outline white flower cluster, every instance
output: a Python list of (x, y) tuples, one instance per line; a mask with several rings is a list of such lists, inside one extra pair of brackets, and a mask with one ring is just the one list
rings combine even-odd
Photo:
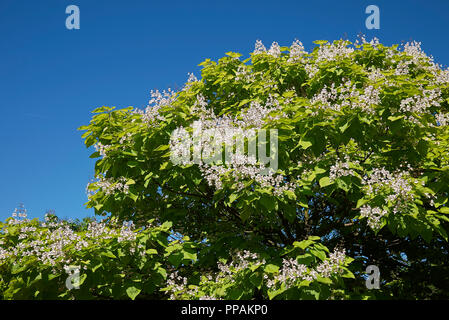
[(409, 67), (412, 63), (412, 61), (404, 60), (398, 63), (395, 69), (395, 70), (394, 74), (398, 76), (402, 75), (406, 75), (409, 74)]
[(31, 232), (37, 231), (36, 230), (36, 228), (31, 226), (27, 227), (25, 226), (20, 229), (19, 240), (26, 238), (28, 233)]
[(218, 265), (219, 273), (216, 275), (215, 280), (217, 282), (223, 279), (230, 277), (234, 274), (246, 269), (250, 267), (255, 267), (260, 265), (264, 265), (266, 263), (265, 259), (260, 259), (260, 256), (247, 250), (237, 251), (233, 260), (229, 263), (225, 264), (219, 261), (217, 265)]
[(313, 270), (309, 271), (306, 265), (298, 263), (296, 259), (293, 258), (289, 259), (283, 259), (282, 263), (283, 265), (278, 275), (275, 276), (274, 279), (269, 279), (267, 275), (264, 277), (267, 281), (267, 287), (272, 288), (276, 286), (276, 283), (284, 283), (287, 288), (288, 288), (294, 285), (298, 279), (312, 281), (316, 279), (317, 273)]
[[(434, 71), (437, 66), (433, 61), (433, 59), (429, 57), (422, 51), (420, 42), (412, 41), (414, 42), (407, 42), (403, 48), (403, 52), (411, 58), (410, 60), (400, 60), (397, 64), (394, 71), (394, 75), (405, 75), (409, 74), (410, 70), (410, 66), (414, 65), (425, 69), (429, 71)], [(430, 67), (424, 65), (426, 64), (430, 64)], [(395, 53), (388, 57), (391, 58)]]
[(436, 79), (435, 78), (436, 83), (441, 85), (444, 84), (448, 84), (449, 82), (449, 68), (448, 68), (445, 70), (439, 70), (441, 69), (437, 66), (436, 70), (434, 72)]
[(312, 78), (318, 73), (319, 69), (315, 64), (309, 62), (304, 65), (305, 70), (309, 78)]
[[(263, 105), (257, 101), (252, 101), (247, 109), (243, 110), (240, 115), (232, 118), (226, 115), (219, 117), (215, 115), (212, 108), (207, 108), (208, 104), (204, 96), (198, 95), (193, 110), (199, 116), (199, 120), (193, 123), (193, 140), (184, 127), (178, 127), (172, 134), (170, 140), (170, 148), (172, 155), (172, 160), (178, 164), (187, 165), (193, 163), (190, 156), (192, 145), (194, 153), (193, 162), (198, 164), (202, 174), (210, 186), (220, 189), (222, 188), (222, 177), (226, 175), (234, 179), (239, 189), (243, 188), (243, 180), (253, 179), (264, 187), (273, 186), (275, 195), (281, 195), (285, 190), (294, 189), (294, 184), (286, 182), (282, 175), (275, 175), (273, 170), (262, 163), (258, 163), (254, 155), (244, 155), (241, 150), (229, 152), (237, 141), (256, 139), (256, 129), (260, 129), (264, 124), (266, 119), (275, 120), (285, 116), (282, 112), (282, 108), (280, 102), (270, 94)], [(221, 156), (224, 149), (226, 153), (226, 160), (223, 164)], [(274, 111), (279, 111), (282, 115), (274, 116), (269, 114)], [(220, 157), (214, 162), (215, 157)]]
[(288, 62), (290, 62), (292, 63), (301, 61), (301, 58), (307, 53), (304, 49), (303, 43), (298, 40), (295, 40), (292, 44), (290, 48), (290, 50)]
[(435, 78), (435, 83), (441, 85), (449, 83), (449, 67), (444, 71), (442, 65), (434, 62), (434, 58), (425, 54), (421, 47), (421, 43), (414, 41), (412, 42), (408, 42), (404, 45), (403, 52), (411, 58), (411, 60), (401, 60), (397, 65), (395, 74), (408, 74), (409, 70), (409, 66), (413, 64), (418, 68), (424, 70), (433, 74)]
[(6, 250), (0, 246), (0, 263), (2, 260), (6, 260), (11, 255), (10, 251)]
[(273, 195), (280, 196), (285, 192), (289, 190), (294, 192), (296, 188), (296, 184), (286, 181), (284, 176), (280, 174), (274, 174), (270, 168), (265, 168), (264, 164), (254, 165), (255, 159), (245, 155), (233, 154), (234, 159), (238, 158), (239, 160), (232, 161), (230, 165), (225, 166), (221, 165), (200, 165), (200, 170), (210, 186), (213, 186), (218, 189), (222, 189), (222, 176), (229, 175), (235, 181), (240, 191), (244, 186), (243, 180), (253, 180), (264, 188), (273, 187)]
[(334, 83), (329, 87), (326, 84), (319, 93), (314, 95), (311, 99), (311, 103), (312, 105), (317, 104), (320, 109), (329, 109), (337, 111), (341, 110), (340, 109), (340, 105), (336, 103), (335, 103), (338, 97), (338, 93)]
[(372, 105), (377, 105), (381, 103), (380, 94), (380, 93), (379, 89), (371, 85), (365, 87), (363, 93), (359, 95), (359, 102), (355, 105), (360, 108), (364, 111), (369, 113), (373, 113)]
[(54, 231), (47, 230), (38, 232), (38, 236), (43, 240), (34, 240), (37, 228), (32, 226), (20, 228), (19, 240), (26, 239), (30, 239), (27, 241), (22, 241), (15, 246), (8, 249), (10, 250), (2, 249), (4, 256), (14, 257), (19, 263), (22, 257), (30, 256), (34, 256), (43, 263), (55, 266), (60, 259), (65, 259), (65, 253), (64, 248), (72, 243), (75, 247), (78, 250), (87, 245), (87, 242), (82, 239), (70, 229), (70, 227), (61, 223), (54, 223), (58, 226)]
[(115, 233), (114, 231), (106, 226), (106, 224), (100, 222), (94, 221), (93, 221), (88, 224), (86, 235), (87, 238), (94, 239), (101, 238), (106, 239), (110, 239)]
[[(236, 73), (235, 81), (244, 81), (248, 83), (254, 82), (256, 78), (254, 74), (249, 70), (247, 66), (243, 65), (239, 65), (235, 73)], [(230, 93), (230, 97), (234, 96), (234, 92)]]
[(242, 120), (235, 120), (234, 123), (238, 126), (242, 128), (247, 128), (252, 127), (257, 128), (261, 128), (265, 122), (265, 119), (274, 120), (280, 119), (280, 116), (273, 117), (269, 117), (269, 114), (274, 111), (281, 111), (282, 109), (279, 101), (270, 94), (264, 106), (256, 101), (252, 101), (248, 109), (241, 113)]
[(329, 87), (325, 85), (320, 92), (314, 95), (311, 99), (311, 105), (317, 105), (319, 109), (328, 109), (336, 111), (340, 111), (342, 107), (346, 107), (348, 106), (354, 109), (359, 108), (368, 113), (373, 113), (374, 111), (371, 105), (377, 105), (381, 103), (379, 89), (371, 85), (364, 87), (362, 92), (359, 91), (354, 84), (349, 81), (347, 81), (338, 87), (336, 87), (334, 83)]
[(98, 142), (94, 145), (95, 150), (98, 152), (99, 152), (100, 156), (105, 157), (106, 157), (107, 150), (112, 146), (108, 145), (103, 145), (102, 143)]
[[(186, 291), (187, 283), (187, 279), (186, 277), (182, 277), (180, 276), (178, 271), (173, 271), (175, 272), (170, 273), (167, 278), (167, 287), (169, 287), (168, 293), (169, 292), (171, 293), (170, 298), (170, 300), (175, 300), (176, 298), (176, 294), (180, 294), (182, 292)], [(192, 295), (195, 292), (191, 292)]]
[(121, 137), (119, 141), (119, 144), (123, 145), (126, 142), (130, 141), (132, 137), (132, 134), (131, 133), (127, 133)]
[(449, 114), (437, 113), (436, 115), (435, 113), (435, 118), (439, 126), (445, 126), (449, 125)]
[(26, 218), (27, 216), (27, 209), (25, 209), (23, 205), (20, 205), (19, 208), (15, 208), (14, 212), (12, 213), (12, 217)]
[[(281, 48), (277, 42), (273, 42), (268, 52), (266, 48), (263, 44), (261, 40), (257, 40), (255, 44), (255, 49), (252, 54), (255, 55), (265, 53), (277, 58), (281, 56)], [(295, 40), (292, 44), (290, 48), (290, 52), (288, 62), (296, 62), (300, 61), (303, 55), (307, 53), (304, 49), (303, 44), (299, 40)]]
[[(362, 183), (364, 186), (365, 191), (368, 196), (371, 196), (380, 192), (386, 192), (385, 203), (387, 205), (392, 204), (392, 213), (395, 214), (406, 210), (414, 200), (413, 184), (411, 183), (418, 184), (420, 180), (411, 178), (409, 171), (397, 171), (393, 173), (390, 172), (384, 168), (374, 168), (371, 173), (363, 178)], [(368, 223), (374, 230), (380, 226), (380, 219), (388, 212), (385, 210), (377, 207), (373, 208), (368, 205), (366, 205), (361, 208), (361, 215), (368, 218)], [(420, 183), (424, 186), (424, 181)], [(408, 169), (411, 169), (408, 164)]]
[(128, 241), (134, 241), (136, 238), (136, 233), (133, 231), (134, 225), (131, 223), (127, 224), (123, 224), (120, 230), (120, 235), (117, 240), (119, 241), (117, 242)]
[(164, 121), (165, 119), (160, 113), (160, 109), (163, 107), (172, 105), (176, 98), (177, 93), (170, 89), (162, 91), (162, 93), (158, 90), (151, 90), (151, 98), (148, 105), (145, 110), (136, 109), (135, 113), (142, 115), (142, 121), (150, 126), (155, 126), (160, 121)]
[(374, 230), (378, 230), (381, 226), (381, 218), (387, 214), (387, 210), (376, 207), (372, 208), (372, 207), (368, 205), (365, 205), (360, 208), (361, 217), (367, 218), (367, 220), (368, 226)]
[(295, 258), (287, 259), (283, 259), (283, 263), (282, 267), (272, 280), (266, 274), (265, 277), (268, 289), (276, 287), (280, 284), (285, 284), (286, 288), (289, 288), (293, 286), (299, 281), (314, 281), (319, 276), (327, 278), (333, 274), (339, 274), (342, 270), (342, 266), (346, 258), (345, 249), (341, 250), (335, 249), (329, 256), (329, 257), (314, 268), (309, 268), (305, 265), (299, 263)]
[[(312, 282), (319, 276), (328, 278), (333, 274), (340, 274), (343, 270), (343, 266), (346, 259), (346, 254), (345, 250), (336, 249), (330, 254), (328, 258), (320, 263), (314, 268), (310, 268), (303, 264), (299, 264), (296, 259), (283, 259), (283, 266), (276, 275), (272, 278), (265, 273), (264, 278), (266, 284), (269, 289), (275, 288), (283, 284), (288, 288), (294, 286), (299, 281), (305, 280)], [(233, 282), (233, 277), (240, 272), (249, 269), (253, 270), (258, 267), (266, 264), (265, 259), (261, 259), (259, 255), (246, 250), (235, 252), (233, 259), (228, 263), (222, 263), (220, 260), (217, 264), (219, 271), (215, 274), (205, 276), (203, 280), (203, 285)], [(183, 294), (189, 297), (193, 297), (198, 294), (199, 288), (195, 287), (187, 288), (187, 278), (178, 275), (178, 271), (173, 271), (167, 278), (167, 284), (168, 290), (171, 294), (170, 299), (175, 299), (179, 297)], [(202, 300), (215, 300), (221, 298), (213, 296), (207, 295), (199, 299)]]
[[(129, 192), (129, 185), (126, 184), (127, 182), (126, 178), (122, 177), (118, 179), (110, 178), (106, 178), (102, 176), (97, 177), (98, 181), (87, 184), (88, 185), (87, 190), (89, 190), (90, 186), (90, 185), (94, 184), (97, 188), (101, 189), (106, 195), (110, 195), (116, 192), (122, 192), (126, 194), (130, 193)], [(88, 195), (91, 196), (89, 195), (93, 194), (88, 191)]]
[(425, 54), (421, 47), (421, 42), (414, 41), (412, 42), (407, 42), (404, 46), (403, 51), (408, 55), (412, 57), (414, 64), (418, 64), (423, 60), (427, 62), (429, 61), (429, 57)]
[(23, 204), (21, 204), (20, 203), (19, 208), (15, 208), (13, 213), (12, 214), (12, 218), (14, 219), (10, 219), (8, 222), (8, 224), (12, 225), (16, 225), (20, 224), (27, 223), (30, 221), (27, 217), (27, 208), (26, 210)]
[[(232, 261), (230, 263), (226, 264), (219, 261), (217, 264), (219, 271), (215, 274), (210, 274), (202, 280), (203, 282), (216, 284), (224, 280), (224, 281), (228, 280), (232, 282), (233, 276), (237, 273), (250, 267), (256, 267), (265, 264), (265, 259), (260, 260), (259, 255), (246, 250), (242, 251), (237, 251), (234, 256)], [(167, 290), (170, 294), (170, 299), (174, 300), (183, 296), (194, 297), (198, 294), (199, 288), (196, 286), (187, 287), (187, 278), (180, 276), (177, 270), (169, 274), (167, 278)], [(198, 299), (203, 300), (220, 300), (219, 297), (208, 295), (203, 295)]]
[(270, 48), (267, 53), (270, 55), (272, 55), (274, 57), (280, 57), (281, 53), (280, 47), (278, 43), (277, 42), (273, 42)]
[(173, 159), (181, 159), (177, 160), (176, 164), (180, 164), (184, 166), (191, 164), (190, 153), (190, 147), (192, 143), (190, 135), (184, 127), (180, 126), (173, 131), (170, 137), (170, 150)]
[(355, 45), (359, 45), (368, 44), (372, 46), (373, 48), (377, 48), (377, 47), (380, 43), (378, 38), (374, 36), (370, 42), (367, 42), (365, 35), (359, 35), (355, 42), (354, 43)]
[(196, 76), (192, 73), (188, 73), (188, 77), (189, 76), (187, 81), (188, 85), (190, 83), (197, 82), (198, 80)]
[[(389, 188), (392, 194), (387, 197), (386, 200), (394, 202), (401, 199), (405, 201), (406, 200), (413, 200), (412, 185), (410, 182), (410, 175), (408, 172), (400, 171), (394, 173), (390, 173), (389, 171), (384, 168), (374, 168), (369, 176), (365, 177), (362, 182), (366, 187), (367, 194), (369, 195), (378, 193), (381, 190), (385, 188)], [(418, 179), (413, 182), (418, 183)]]
[[(316, 59), (314, 61), (310, 60), (306, 62), (304, 66), (309, 78), (313, 78), (317, 74), (319, 70), (318, 66), (320, 62), (334, 61), (348, 56), (356, 50), (350, 46), (349, 47), (350, 43), (346, 41), (341, 41), (334, 43), (328, 43), (324, 44), (319, 47)], [(361, 44), (370, 44), (374, 48), (378, 48), (379, 40), (375, 37), (368, 43), (364, 37), (361, 37)], [(371, 77), (380, 77), (379, 73), (371, 75)], [(355, 41), (355, 45), (359, 45), (360, 43), (358, 39)]]
[(318, 54), (316, 59), (316, 63), (319, 63), (323, 61), (333, 61), (339, 59), (337, 58), (345, 57), (349, 55), (354, 52), (354, 48), (348, 47), (348, 43), (343, 41), (340, 41), (340, 42), (321, 45), (318, 50)]
[(402, 112), (409, 112), (413, 113), (422, 114), (427, 113), (431, 107), (439, 107), (443, 100), (441, 96), (441, 90), (437, 89), (433, 89), (431, 90), (423, 90), (423, 95), (415, 95), (411, 97), (406, 98), (401, 101), (399, 110)]
[[(136, 245), (132, 242), (136, 240), (136, 234), (133, 230), (133, 223), (124, 224), (120, 229), (113, 229), (108, 227), (105, 222), (100, 222), (94, 221), (89, 223), (84, 238), (73, 230), (65, 221), (59, 221), (57, 222), (51, 222), (41, 223), (41, 227), (47, 229), (39, 229), (35, 226), (31, 225), (20, 228), (19, 238), (20, 242), (15, 246), (4, 248), (0, 245), (0, 262), (8, 258), (13, 257), (18, 264), (23, 257), (34, 256), (39, 261), (44, 264), (56, 267), (60, 262), (68, 264), (72, 262), (67, 254), (67, 248), (72, 246), (78, 251), (89, 246), (89, 239), (95, 243), (102, 240), (110, 239), (117, 236), (117, 242), (127, 241), (131, 241), (132, 245), (129, 249), (131, 254), (136, 251)], [(143, 255), (145, 251), (142, 245), (138, 245), (137, 249), (141, 250), (140, 254)], [(7, 233), (9, 229), (3, 231)], [(34, 239), (38, 236), (39, 240)], [(14, 218), (11, 220), (18, 220)]]
[(330, 172), (329, 177), (331, 181), (334, 181), (339, 178), (343, 176), (349, 176), (354, 175), (354, 171), (350, 168), (349, 163), (348, 161), (344, 162), (338, 160), (335, 164), (330, 167)]
[(369, 70), (370, 71), (368, 75), (368, 79), (373, 82), (375, 82), (379, 80), (383, 79), (386, 77), (382, 74), (381, 70), (375, 67), (370, 67)]
[(253, 53), (255, 55), (263, 53), (266, 53), (266, 48), (263, 44), (261, 40), (256, 40), (255, 47), (255, 49)]

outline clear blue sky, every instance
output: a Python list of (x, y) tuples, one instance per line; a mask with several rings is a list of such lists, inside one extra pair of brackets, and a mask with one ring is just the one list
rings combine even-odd
[[(436, 61), (445, 65), (449, 65), (449, 49), (447, 32), (449, 28), (449, 0), (409, 1), (298, 1), (230, 1), (150, 1), (48, 0), (42, 1), (0, 0), (0, 136), (2, 144), (0, 162), (0, 221), (9, 216), (18, 203), (23, 202), (31, 217), (42, 217), (47, 209), (54, 209), (60, 217), (80, 218), (94, 214), (83, 206), (86, 201), (85, 186), (93, 176), (93, 160), (89, 159), (90, 151), (85, 148), (77, 128), (90, 122), (91, 110), (102, 105), (121, 107), (144, 107), (148, 101), (150, 89), (178, 88), (186, 81), (188, 71), (199, 75), (198, 64), (207, 58), (217, 59), (229, 50), (247, 54), (253, 50), (256, 39), (260, 39), (268, 46), (274, 41), (287, 46), (297, 37), (310, 50), (314, 40), (354, 39), (362, 31), (370, 40), (374, 35), (387, 45), (412, 40), (422, 41), (425, 52), (434, 56)], [(365, 7), (375, 3), (380, 9), (380, 30), (367, 30), (365, 26)], [(81, 30), (68, 30), (65, 26), (66, 17), (65, 8), (72, 4), (80, 6)]]

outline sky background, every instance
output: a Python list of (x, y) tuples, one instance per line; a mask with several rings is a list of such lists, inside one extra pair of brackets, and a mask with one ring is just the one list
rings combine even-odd
[[(216, 60), (229, 51), (240, 52), (246, 57), (254, 48), (255, 41), (260, 38), (268, 48), (274, 40), (282, 46), (290, 45), (297, 37), (310, 51), (314, 40), (356, 39), (358, 33), (364, 33), (369, 41), (374, 35), (387, 45), (413, 40), (421, 41), (424, 51), (445, 66), (449, 65), (449, 48), (447, 32), (449, 28), (449, 0), (407, 1), (343, 1), (243, 1), (186, 1), (88, 0), (84, 1), (46, 0), (39, 1), (0, 0), (0, 136), (2, 144), (0, 162), (0, 220), (7, 218), (19, 203), (24, 203), (30, 218), (42, 217), (47, 209), (53, 209), (59, 217), (80, 218), (94, 214), (83, 205), (88, 200), (84, 189), (93, 176), (94, 160), (89, 158), (92, 151), (85, 148), (78, 126), (89, 124), (93, 108), (105, 105), (120, 108), (131, 106), (142, 108), (147, 105), (150, 89), (180, 88), (187, 79), (187, 73), (192, 72), (200, 78), (199, 63), (208, 58)], [(367, 30), (365, 8), (372, 3), (380, 8), (380, 30)], [(80, 30), (67, 30), (65, 8), (70, 5), (77, 5), (80, 10)]]

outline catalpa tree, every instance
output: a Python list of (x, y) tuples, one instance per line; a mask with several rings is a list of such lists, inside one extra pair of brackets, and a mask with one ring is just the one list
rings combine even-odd
[[(268, 51), (259, 40), (249, 59), (242, 60), (239, 53), (230, 52), (216, 62), (209, 60), (203, 61), (200, 81), (192, 75), (181, 91), (155, 91), (146, 110), (99, 108), (89, 126), (83, 127), (87, 147), (94, 145), (98, 151), (92, 157), (100, 157), (95, 166), (98, 181), (89, 184), (89, 205), (100, 215), (107, 214), (139, 224), (153, 218), (172, 221), (175, 234), (189, 237), (202, 246), (196, 267), (185, 271), (186, 285), (174, 285), (176, 295), (186, 298), (192, 295), (187, 284), (197, 285), (210, 296), (238, 298), (283, 296), (295, 298), (312, 293), (316, 298), (328, 298), (337, 289), (354, 296), (365, 295), (412, 297), (447, 296), (449, 285), (446, 269), (447, 255), (448, 174), (449, 74), (422, 51), (419, 42), (408, 43), (403, 46), (384, 46), (375, 39), (368, 43), (363, 39), (353, 44), (347, 41), (317, 41), (313, 52), (306, 52), (301, 42), (296, 41), (289, 47), (281, 47), (274, 42)], [(207, 273), (222, 270), (221, 277), (239, 269), (237, 261), (230, 269), (216, 267), (234, 251), (248, 250), (251, 262), (252, 254), (269, 256), (252, 265), (241, 277), (249, 283), (232, 291)], [(325, 264), (328, 246), (340, 257), (348, 255), (355, 278), (348, 272), (345, 290), (336, 279), (328, 281), (329, 270), (336, 270), (338, 263)], [(375, 265), (382, 271), (381, 290), (367, 293), (362, 276), (367, 265)], [(254, 156), (249, 154), (251, 141), (263, 132), (277, 140), (273, 156), (271, 139)], [(220, 156), (209, 162), (211, 150), (225, 149), (238, 139), (244, 148), (231, 145), (231, 157)], [(258, 161), (268, 153), (270, 161)], [(261, 273), (256, 272), (258, 265), (266, 267)], [(317, 265), (311, 269), (307, 262)], [(276, 160), (275, 171), (271, 160)]]
[[(97, 109), (90, 124), (80, 128), (87, 147), (95, 146), (95, 180), (88, 185), (89, 200), (87, 206), (95, 209), (96, 214), (121, 222), (131, 221), (142, 233), (149, 221), (158, 225), (170, 223), (169, 240), (163, 247), (165, 260), (157, 262), (165, 270), (159, 274), (165, 280), (150, 288), (166, 299), (292, 299), (449, 298), (447, 227), (449, 210), (447, 205), (449, 186), (449, 73), (423, 52), (419, 43), (385, 46), (375, 39), (368, 43), (364, 38), (353, 43), (346, 41), (316, 41), (317, 46), (309, 53), (298, 40), (289, 47), (281, 47), (274, 42), (268, 50), (259, 40), (249, 58), (243, 60), (239, 53), (229, 52), (216, 62), (208, 59), (202, 63), (201, 79), (191, 75), (180, 92), (154, 90), (147, 109), (101, 107)], [(380, 271), (380, 289), (369, 289), (365, 282), (367, 266), (376, 266)], [(133, 297), (155, 297), (139, 286)]]

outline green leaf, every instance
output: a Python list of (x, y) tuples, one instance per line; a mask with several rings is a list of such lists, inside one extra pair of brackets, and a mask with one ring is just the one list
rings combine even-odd
[(108, 251), (104, 251), (100, 254), (103, 256), (105, 256), (111, 258), (117, 258), (111, 251), (107, 250)]
[(362, 198), (358, 200), (356, 205), (356, 209), (360, 208), (360, 207), (369, 202), (370, 201), (364, 198)]
[(277, 273), (279, 269), (279, 267), (273, 264), (267, 264), (264, 269), (265, 272), (268, 273)]
[(196, 252), (195, 254), (193, 251), (193, 253), (186, 251), (183, 252), (184, 256), (184, 259), (191, 260), (195, 261), (197, 258)]
[(232, 52), (229, 52), (225, 53), (226, 55), (231, 57), (234, 58), (240, 58), (238, 57), (243, 56), (239, 53)]
[(131, 298), (133, 300), (140, 294), (141, 290), (141, 289), (135, 287), (135, 286), (131, 286), (126, 289), (126, 292), (129, 298)]
[(310, 265), (315, 259), (310, 253), (304, 253), (306, 254), (296, 256), (296, 261), (297, 259), (298, 263), (306, 265)]
[(310, 251), (310, 253), (317, 257), (323, 261), (326, 259), (326, 253), (324, 251), (315, 249), (316, 248), (311, 248)]
[(345, 268), (342, 275), (343, 278), (348, 278), (355, 279), (355, 277), (353, 273), (349, 270)]
[(296, 200), (296, 196), (294, 192), (290, 190), (288, 190), (283, 193), (286, 194), (288, 198), (289, 199), (294, 201)]
[(154, 254), (158, 254), (158, 253), (156, 249), (150, 249), (146, 250), (146, 253), (150, 255)]
[(404, 115), (400, 115), (398, 116), (390, 116), (389, 115), (388, 120), (393, 121), (393, 122), (403, 118), (405, 117)]
[(320, 188), (321, 187), (325, 187), (333, 184), (334, 182), (330, 180), (330, 178), (326, 176), (327, 177), (322, 177), (319, 181)]
[(168, 149), (169, 149), (169, 145), (161, 145), (155, 149), (153, 150), (156, 151), (164, 151)]
[(272, 197), (264, 196), (260, 199), (260, 203), (269, 211), (271, 211), (277, 208), (277, 201)]
[(268, 296), (270, 300), (274, 299), (277, 296), (283, 293), (284, 291), (285, 293), (285, 288), (280, 288), (282, 289), (275, 290), (271, 291), (273, 290), (268, 290)]
[(343, 133), (344, 133), (349, 126), (351, 124), (348, 122), (347, 121), (344, 125), (339, 127), (340, 132)]
[(449, 207), (441, 207), (437, 210), (440, 212), (445, 214), (449, 214)]
[(250, 282), (256, 287), (259, 289), (262, 287), (263, 282), (263, 278), (261, 274), (256, 273), (252, 273), (249, 278)]
[(160, 227), (164, 230), (168, 230), (172, 227), (173, 223), (170, 221), (165, 221)]
[(325, 278), (320, 276), (317, 276), (317, 281), (324, 284), (329, 285), (333, 284), (332, 283), (332, 282), (329, 278)]
[(127, 162), (128, 167), (133, 168), (139, 165), (139, 162), (134, 160), (131, 160)]
[(90, 270), (93, 272), (95, 272), (98, 268), (102, 267), (102, 263), (100, 263), (96, 265)]
[(298, 247), (304, 250), (305, 249), (312, 244), (314, 244), (314, 241), (312, 240), (305, 240), (298, 242), (296, 240), (293, 244), (293, 246)]
[(163, 163), (162, 163), (160, 167), (160, 170), (165, 170), (167, 167), (169, 163), (168, 161)]
[(305, 141), (301, 140), (300, 142), (299, 140), (298, 147), (299, 145), (302, 149), (306, 149), (310, 147), (311, 145), (312, 147), (312, 142), (308, 141)]
[(128, 192), (128, 196), (135, 202), (138, 200), (138, 195), (137, 195), (132, 192)]
[(237, 193), (232, 193), (229, 197), (229, 202), (230, 204), (236, 200), (239, 196), (239, 194)]

